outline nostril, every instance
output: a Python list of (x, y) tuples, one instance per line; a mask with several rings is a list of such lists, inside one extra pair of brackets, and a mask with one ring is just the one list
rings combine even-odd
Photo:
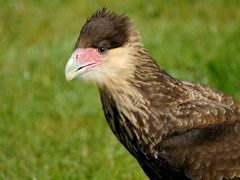
[(77, 55), (79, 54), (76, 54), (76, 58), (77, 60), (79, 56)]

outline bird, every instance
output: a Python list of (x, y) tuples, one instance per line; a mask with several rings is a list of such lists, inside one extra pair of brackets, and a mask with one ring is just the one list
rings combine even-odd
[(127, 15), (118, 13), (105, 7), (94, 12), (86, 21), (81, 30), (72, 54), (66, 63), (65, 72), (66, 79), (69, 81), (77, 77), (96, 86), (99, 91), (101, 101), (105, 117), (112, 131), (120, 142), (137, 161), (149, 179), (186, 179), (203, 180), (240, 179), (240, 102), (232, 97), (202, 84), (188, 81), (178, 80), (162, 69), (155, 60), (151, 57), (141, 41), (140, 33)]

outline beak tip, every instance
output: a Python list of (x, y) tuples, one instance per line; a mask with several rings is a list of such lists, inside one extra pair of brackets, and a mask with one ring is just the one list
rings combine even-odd
[(66, 67), (65, 72), (65, 77), (67, 81), (68, 81), (72, 80), (70, 78), (70, 76), (68, 72)]
[(72, 80), (75, 76), (76, 74), (72, 72), (74, 72), (76, 68), (76, 63), (74, 63), (74, 59), (70, 58), (67, 63), (65, 69), (65, 77), (67, 81), (68, 81)]
[(70, 78), (66, 77), (66, 81), (70, 81)]
[(73, 78), (69, 76), (65, 75), (66, 81), (68, 81), (68, 82), (72, 80)]

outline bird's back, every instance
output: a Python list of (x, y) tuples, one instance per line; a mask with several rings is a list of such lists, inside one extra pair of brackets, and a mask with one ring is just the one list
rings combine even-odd
[(162, 148), (165, 154), (163, 155), (169, 157), (169, 162), (176, 167), (184, 170), (187, 176), (193, 179), (222, 179), (223, 177), (228, 178), (240, 177), (240, 138), (239, 134), (240, 130), (240, 122), (228, 125), (219, 125), (214, 127), (202, 129), (194, 129), (181, 135), (171, 138), (162, 143)]
[(161, 148), (164, 156), (169, 160), (170, 164), (180, 169), (184, 169), (185, 174), (192, 179), (232, 179), (240, 178), (240, 103), (234, 100), (230, 97), (204, 86), (187, 82), (183, 82), (183, 85), (190, 89), (195, 98), (192, 100), (183, 104), (179, 104), (178, 109), (171, 113), (177, 120), (187, 124), (186, 127), (183, 125), (179, 127), (177, 132), (161, 143)]

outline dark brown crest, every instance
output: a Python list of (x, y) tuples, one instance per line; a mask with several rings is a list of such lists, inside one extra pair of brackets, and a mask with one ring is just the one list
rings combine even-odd
[(88, 47), (92, 47), (96, 48), (100, 46), (104, 46), (109, 49), (119, 47), (121, 46), (128, 41), (129, 35), (129, 29), (130, 29), (132, 25), (130, 22), (128, 17), (124, 15), (119, 15), (113, 12), (108, 11), (105, 7), (95, 12), (86, 22), (81, 30), (79, 38), (76, 44), (77, 47), (81, 47), (84, 48)]

